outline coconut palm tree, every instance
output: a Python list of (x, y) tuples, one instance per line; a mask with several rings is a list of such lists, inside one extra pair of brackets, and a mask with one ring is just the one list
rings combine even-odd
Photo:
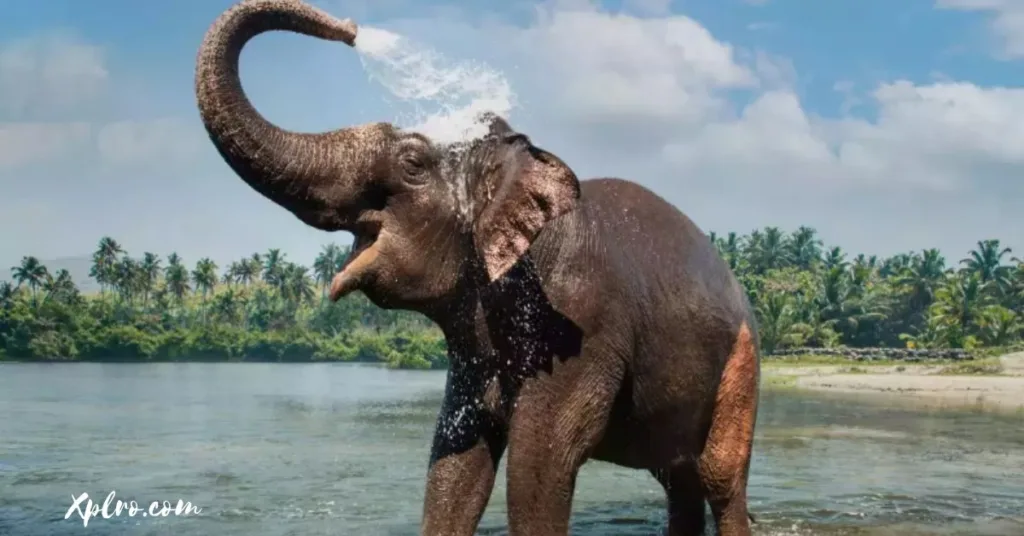
[(950, 347), (967, 348), (973, 347), (976, 342), (975, 334), (982, 314), (986, 307), (992, 303), (991, 294), (985, 291), (992, 282), (983, 282), (980, 272), (973, 271), (948, 274), (942, 286), (936, 290), (936, 301), (931, 305), (930, 321), (934, 323), (933, 328), (939, 331), (946, 345)]
[(978, 274), (982, 284), (991, 282), (996, 285), (989, 287), (993, 290), (1005, 288), (1008, 282), (1007, 277), (1011, 268), (1003, 263), (1003, 258), (1012, 252), (1010, 247), (1001, 248), (999, 239), (990, 239), (977, 242), (977, 247), (969, 252), (969, 256), (960, 261), (966, 271)]
[(0, 282), (0, 308), (6, 308), (10, 306), (19, 290), (15, 285), (8, 281)]
[(822, 248), (822, 241), (817, 238), (815, 229), (806, 226), (802, 226), (792, 233), (786, 244), (788, 251), (787, 255), (794, 265), (803, 270), (809, 270), (821, 261)]
[(54, 276), (47, 273), (47, 278), (43, 286), (46, 296), (43, 300), (55, 299), (65, 302), (70, 302), (78, 297), (78, 289), (73, 280), (68, 270), (64, 269), (59, 269)]
[(150, 296), (153, 292), (159, 280), (161, 271), (161, 259), (155, 253), (145, 252), (139, 267), (141, 271), (141, 288), (143, 295), (144, 303), (148, 304)]
[(341, 249), (336, 243), (330, 243), (325, 245), (313, 263), (313, 270), (317, 284), (321, 287), (322, 295), (326, 295), (327, 289), (334, 275), (338, 270), (339, 259), (341, 256)]
[(236, 281), (246, 287), (252, 284), (258, 277), (262, 264), (259, 259), (246, 258), (238, 261), (236, 271)]
[(294, 306), (304, 303), (311, 303), (315, 294), (313, 288), (313, 282), (309, 275), (309, 270), (307, 267), (291, 263), (287, 263), (281, 267), (281, 285), (279, 289), (283, 298), (288, 302)]
[(168, 265), (165, 269), (165, 281), (169, 290), (180, 306), (183, 302), (185, 297), (190, 290), (189, 281), (189, 275), (187, 270), (183, 264), (180, 257), (177, 253), (172, 253), (168, 258)]
[(917, 315), (922, 315), (934, 300), (936, 288), (941, 284), (946, 270), (945, 259), (936, 248), (922, 250), (921, 254), (910, 257), (909, 264), (898, 273), (894, 275), (894, 281), (908, 296), (909, 300), (910, 312)]
[(249, 259), (249, 270), (251, 274), (251, 282), (260, 280), (263, 272), (263, 266), (264, 258), (258, 253), (253, 253)]
[(734, 232), (729, 232), (726, 237), (718, 239), (717, 246), (722, 257), (734, 272), (740, 271), (740, 264), (742, 259), (741, 244), (740, 237)]
[(838, 267), (844, 269), (848, 266), (848, 262), (846, 260), (846, 255), (840, 247), (836, 246), (829, 249), (823, 258), (823, 269), (828, 270)]
[(280, 249), (275, 248), (269, 250), (265, 255), (263, 259), (263, 280), (269, 285), (273, 287), (280, 287), (283, 283), (283, 270), (285, 262), (285, 255), (281, 253)]
[(105, 236), (100, 239), (97, 249), (94, 253), (92, 258), (93, 262), (90, 271), (89, 275), (95, 279), (100, 285), (102, 294), (113, 283), (116, 276), (116, 265), (118, 256), (124, 252), (123, 247), (115, 240), (109, 236)]
[(213, 291), (218, 281), (217, 270), (217, 265), (209, 258), (202, 258), (197, 263), (195, 268), (191, 274), (192, 281), (196, 290), (200, 292), (204, 301), (205, 301), (209, 293)]
[(123, 255), (121, 259), (114, 264), (113, 277), (110, 283), (113, 288), (120, 294), (121, 299), (133, 303), (135, 298), (143, 292), (145, 275), (141, 267), (141, 263), (127, 255)]
[(28, 287), (33, 298), (33, 302), (37, 303), (37, 292), (46, 280), (49, 274), (47, 269), (35, 256), (25, 256), (19, 265), (11, 268), (13, 278), (19, 286), (24, 285)]

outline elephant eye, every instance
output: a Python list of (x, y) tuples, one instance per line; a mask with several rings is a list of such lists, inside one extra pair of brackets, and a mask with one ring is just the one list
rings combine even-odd
[(401, 156), (400, 160), (402, 167), (407, 179), (411, 179), (414, 182), (419, 183), (423, 182), (427, 166), (425, 157), (417, 152), (410, 151)]
[(412, 153), (408, 153), (402, 157), (403, 164), (408, 167), (412, 171), (422, 171), (424, 167), (423, 160), (417, 155)]

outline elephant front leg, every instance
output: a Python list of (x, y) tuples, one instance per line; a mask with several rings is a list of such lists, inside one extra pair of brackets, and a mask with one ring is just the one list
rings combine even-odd
[(510, 423), (507, 468), (507, 494), (510, 536), (568, 536), (573, 496), (578, 470), (604, 434), (615, 386), (600, 378), (593, 381), (581, 381), (572, 387), (549, 386), (542, 388), (536, 384), (525, 388)]
[(565, 536), (569, 534), (569, 526), (576, 476), (580, 464), (564, 456), (571, 446), (561, 442), (548, 444), (535, 440), (527, 440), (523, 443), (510, 445), (507, 472), (507, 494), (509, 525), (509, 536)]
[(454, 400), (446, 400), (437, 424), (428, 472), (421, 535), (426, 536), (473, 536), (492, 492), (496, 470), (505, 447), (505, 438), (501, 428), (473, 401), (461, 404)]

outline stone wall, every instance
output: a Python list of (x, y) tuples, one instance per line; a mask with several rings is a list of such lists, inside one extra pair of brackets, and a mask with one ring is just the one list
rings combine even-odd
[(838, 348), (794, 348), (780, 349), (765, 356), (770, 357), (777, 357), (807, 355), (818, 355), (842, 357), (857, 361), (890, 360), (916, 362), (941, 359), (946, 360), (972, 360), (976, 357), (969, 351), (961, 349), (915, 349), (893, 348), (852, 348), (840, 347)]

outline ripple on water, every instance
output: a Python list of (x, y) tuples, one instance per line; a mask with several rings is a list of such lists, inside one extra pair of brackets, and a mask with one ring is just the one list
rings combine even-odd
[[(56, 366), (43, 370), (13, 365), (0, 376), (0, 407), (13, 407), (18, 418), (0, 420), (0, 437), (5, 439), (0, 467), (0, 535), (43, 536), (82, 534), (81, 523), (61, 520), (73, 492), (102, 497), (115, 488), (119, 497), (189, 501), (205, 509), (200, 518), (151, 520), (93, 520), (87, 532), (104, 536), (131, 534), (188, 536), (270, 534), (416, 534), (421, 513), (428, 453), (443, 386), (443, 373), (399, 374), (341, 366), (312, 369), (285, 365), (159, 367), (159, 374), (143, 365), (118, 369), (116, 381), (96, 390), (75, 387), (102, 381), (94, 367)], [(756, 535), (1023, 535), (1024, 490), (1010, 470), (1024, 466), (1024, 420), (981, 414), (961, 415), (896, 409), (825, 396), (766, 392), (762, 400), (750, 489), (751, 510), (759, 520)], [(573, 533), (609, 536), (657, 534), (665, 524), (664, 498), (657, 484), (644, 473), (593, 462), (583, 467), (574, 504)], [(507, 534), (504, 473), (500, 473), (480, 534)], [(62, 383), (61, 398), (40, 401), (38, 385), (49, 380)], [(54, 411), (55, 404), (76, 408), (69, 413)]]

